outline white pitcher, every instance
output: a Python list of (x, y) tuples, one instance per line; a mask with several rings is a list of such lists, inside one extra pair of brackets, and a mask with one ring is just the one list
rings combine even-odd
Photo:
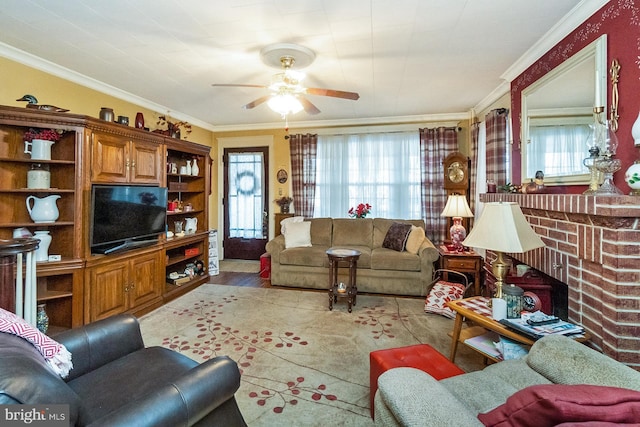
[(196, 232), (197, 230), (197, 218), (193, 217), (194, 218), (185, 218), (186, 224), (185, 229), (185, 233), (188, 234), (192, 234)]
[(34, 196), (28, 196), (26, 200), (26, 206), (32, 220), (36, 223), (40, 223), (53, 222), (59, 218), (59, 211), (56, 204), (57, 199), (62, 197), (59, 195), (51, 195), (43, 198), (39, 198)]
[[(31, 159), (36, 160), (51, 160), (51, 148), (55, 141), (44, 140), (40, 139), (33, 139), (31, 142), (25, 141), (25, 148), (24, 152), (31, 155)], [(29, 149), (31, 146), (31, 150)]]

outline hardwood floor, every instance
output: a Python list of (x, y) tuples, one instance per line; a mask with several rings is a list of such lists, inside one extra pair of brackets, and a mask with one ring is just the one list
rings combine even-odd
[(270, 288), (271, 286), (270, 280), (261, 278), (258, 273), (252, 273), (228, 272), (221, 271), (217, 276), (210, 276), (209, 283), (222, 284), (236, 286), (266, 288)]

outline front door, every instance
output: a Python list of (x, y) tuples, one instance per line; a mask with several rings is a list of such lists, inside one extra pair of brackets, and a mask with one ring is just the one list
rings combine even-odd
[(233, 259), (258, 260), (264, 252), (268, 237), (267, 197), (269, 193), (268, 188), (268, 147), (245, 147), (241, 148), (224, 148), (224, 235), (223, 239), (224, 251), (224, 258)]

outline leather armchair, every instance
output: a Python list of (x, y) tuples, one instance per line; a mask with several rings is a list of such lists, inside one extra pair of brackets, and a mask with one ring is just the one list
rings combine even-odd
[(169, 425), (174, 426), (247, 426), (233, 397), (240, 384), (240, 373), (236, 363), (226, 356), (217, 357), (200, 364), (179, 353), (160, 347), (144, 347), (138, 321), (134, 316), (122, 314), (58, 334), (53, 338), (64, 345), (72, 354), (73, 368), (67, 378), (62, 379), (51, 371), (38, 351), (29, 342), (10, 334), (0, 333), (0, 404), (69, 404), (70, 425), (149, 426)]

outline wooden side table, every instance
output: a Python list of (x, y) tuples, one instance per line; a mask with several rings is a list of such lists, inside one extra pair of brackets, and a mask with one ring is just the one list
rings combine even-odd
[[(352, 308), (356, 303), (357, 289), (356, 280), (357, 262), (362, 252), (355, 250), (338, 248), (336, 249), (330, 249), (326, 251), (329, 261), (329, 310), (332, 310), (334, 304), (338, 298), (346, 298), (348, 303), (348, 312), (352, 313)], [(338, 268), (340, 262), (347, 263), (349, 270), (349, 278), (345, 288), (340, 289), (338, 279)]]
[[(462, 273), (466, 273), (473, 274), (474, 278), (474, 295), (480, 295), (480, 278), (482, 273), (483, 259), (479, 254), (472, 250), (463, 252), (458, 252), (450, 251), (444, 246), (439, 246), (440, 260), (440, 268), (443, 269), (453, 270)], [(447, 280), (445, 272), (445, 280)]]

